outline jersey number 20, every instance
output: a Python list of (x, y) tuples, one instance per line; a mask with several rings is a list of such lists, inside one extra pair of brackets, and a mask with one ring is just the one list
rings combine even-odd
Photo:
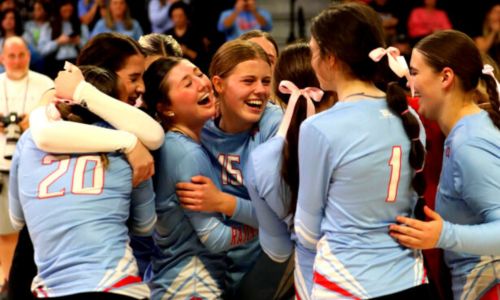
[[(101, 193), (104, 185), (104, 171), (100, 157), (95, 155), (79, 156), (76, 160), (74, 167), (70, 190), (72, 194), (89, 195), (97, 195)], [(43, 199), (64, 196), (66, 192), (66, 188), (62, 188), (60, 191), (49, 192), (49, 187), (66, 173), (69, 169), (71, 161), (69, 155), (58, 155), (60, 156), (47, 155), (42, 160), (42, 165), (49, 165), (57, 162), (58, 164), (56, 169), (41, 181), (38, 187), (38, 198)], [(94, 163), (92, 174), (91, 186), (85, 187), (85, 172), (90, 161)]]

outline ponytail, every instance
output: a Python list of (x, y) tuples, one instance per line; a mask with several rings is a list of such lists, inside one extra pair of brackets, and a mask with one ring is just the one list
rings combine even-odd
[[(412, 180), (412, 186), (418, 196), (417, 202), (414, 211), (415, 217), (420, 220), (425, 220), (425, 215), (423, 209), (425, 205), (424, 196), (426, 184), (423, 172), (425, 161), (426, 150), (420, 139), (420, 126), (417, 117), (410, 112), (406, 97), (405, 91), (401, 88), (397, 82), (389, 82), (386, 86), (386, 98), (389, 109), (401, 119), (405, 132), (410, 141), (411, 145), (409, 159), (410, 166), (415, 170), (415, 174)], [(396, 48), (390, 47), (386, 49), (380, 48), (373, 49), (369, 54), (370, 58), (376, 62), (380, 61), (385, 55), (387, 63), (380, 64), (379, 71), (383, 75), (390, 70), (400, 78), (405, 77), (410, 83), (412, 96), (414, 92), (407, 64), (405, 60)], [(383, 79), (383, 83), (388, 82)]]
[(281, 179), (282, 177), (282, 198), (284, 201), (288, 198), (285, 192), (289, 186), (290, 196), (290, 204), (284, 203), (284, 205), (289, 207), (288, 212), (294, 218), (296, 207), (298, 194), (299, 180), (298, 145), (300, 124), (308, 117), (315, 113), (315, 104), (321, 101), (324, 95), (323, 91), (316, 87), (307, 87), (303, 89), (299, 89), (292, 81), (282, 80), (279, 85), (279, 92), (282, 94), (290, 94), (287, 107), (277, 134), (279, 136), (285, 137), (285, 143), (282, 152)]
[[(284, 203), (285, 207), (288, 206), (288, 214), (292, 216), (291, 220), (294, 219), (296, 209), (299, 185), (299, 166), (298, 155), (299, 133), (300, 125), (307, 117), (307, 105), (306, 101), (298, 101), (294, 109), (289, 128), (288, 128), (284, 145), (282, 151), (282, 159), (280, 172), (282, 180), (282, 185), (281, 192), (283, 201), (287, 201), (284, 199), (289, 199), (289, 203)], [(289, 191), (289, 195), (284, 194)]]
[(499, 93), (497, 89), (497, 82), (495, 78), (487, 74), (482, 73), (481, 77), (485, 84), (487, 93), (489, 97), (489, 108), (486, 109), (488, 113), (490, 118), (496, 127), (500, 129), (500, 106)]
[(387, 103), (390, 110), (398, 116), (400, 117), (407, 136), (411, 142), (411, 146), (409, 158), (409, 162), (411, 166), (416, 172), (412, 180), (412, 188), (416, 191), (418, 198), (415, 210), (415, 217), (420, 220), (425, 220), (425, 215), (423, 211), (423, 208), (425, 204), (424, 198), (424, 194), (426, 186), (425, 179), (422, 172), (424, 167), (426, 151), (420, 139), (420, 127), (417, 117), (412, 113), (409, 110), (404, 90), (395, 82), (388, 83), (386, 94), (387, 94)]

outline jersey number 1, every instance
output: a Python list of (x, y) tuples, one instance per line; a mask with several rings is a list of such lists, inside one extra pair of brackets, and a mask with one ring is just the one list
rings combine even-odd
[(389, 182), (386, 200), (386, 202), (395, 202), (397, 197), (398, 187), (400, 178), (401, 168), (401, 163), (402, 151), (401, 146), (392, 146), (392, 153), (388, 163), (391, 169)]
[[(80, 156), (76, 159), (71, 184), (71, 194), (90, 195), (97, 195), (101, 193), (104, 185), (104, 171), (100, 156)], [(54, 155), (47, 155), (42, 160), (42, 165), (48, 165), (57, 162), (58, 164), (56, 169), (41, 181), (38, 187), (38, 198), (43, 199), (64, 196), (66, 191), (66, 187), (58, 191), (49, 192), (49, 187), (60, 178), (69, 170), (70, 162), (70, 156), (66, 155), (52, 156)], [(90, 161), (94, 163), (92, 174), (91, 186), (85, 187), (85, 172)]]

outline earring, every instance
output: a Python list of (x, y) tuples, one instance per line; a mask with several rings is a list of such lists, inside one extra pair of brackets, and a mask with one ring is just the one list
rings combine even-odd
[(174, 117), (175, 115), (175, 113), (171, 111), (168, 111), (166, 114), (167, 117)]

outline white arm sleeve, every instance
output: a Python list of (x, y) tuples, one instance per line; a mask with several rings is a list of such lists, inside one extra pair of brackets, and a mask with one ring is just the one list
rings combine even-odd
[(85, 107), (117, 129), (129, 132), (133, 134), (150, 150), (156, 150), (162, 145), (164, 137), (164, 131), (160, 124), (144, 112), (134, 107), (113, 98), (103, 93), (89, 83), (82, 81), (77, 87), (74, 93), (73, 100)]
[(79, 153), (102, 152), (111, 152), (121, 150), (127, 153), (133, 149), (137, 142), (137, 138), (134, 134), (120, 130), (116, 130), (85, 124), (60, 120), (53, 121), (49, 119), (46, 113), (46, 106), (35, 109), (30, 115), (30, 127), (33, 139), (38, 148), (44, 151), (54, 153)]

